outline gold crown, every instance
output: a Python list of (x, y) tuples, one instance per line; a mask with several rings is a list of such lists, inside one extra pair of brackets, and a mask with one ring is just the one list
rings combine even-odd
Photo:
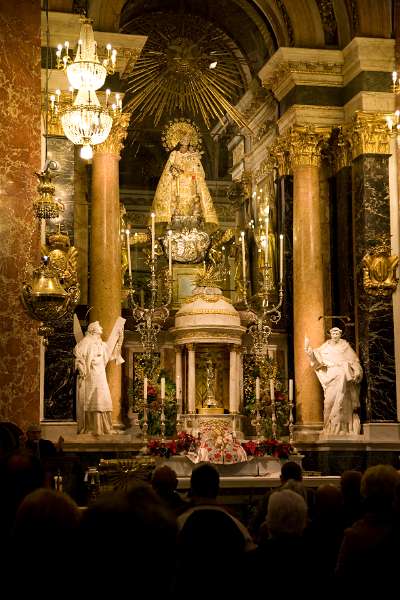
[(67, 233), (63, 233), (59, 230), (58, 232), (51, 233), (48, 237), (48, 241), (50, 246), (55, 248), (60, 247), (62, 248), (71, 246), (70, 245), (70, 239)]
[(165, 149), (170, 151), (176, 147), (184, 138), (188, 138), (190, 145), (199, 150), (202, 142), (201, 134), (196, 124), (189, 119), (182, 118), (184, 119), (175, 119), (174, 121), (170, 121), (165, 127), (162, 133), (162, 141)]

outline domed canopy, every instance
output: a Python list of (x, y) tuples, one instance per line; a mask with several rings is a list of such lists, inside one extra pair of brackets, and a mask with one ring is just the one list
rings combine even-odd
[(231, 343), (240, 345), (242, 336), (246, 329), (240, 325), (240, 315), (229, 300), (223, 296), (220, 290), (216, 288), (196, 288), (192, 296), (177, 312), (175, 318), (175, 327), (170, 330), (173, 335), (177, 344), (194, 343)]

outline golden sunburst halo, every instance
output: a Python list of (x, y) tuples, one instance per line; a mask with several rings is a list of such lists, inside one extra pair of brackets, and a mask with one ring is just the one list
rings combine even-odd
[(166, 150), (170, 151), (175, 148), (182, 139), (188, 138), (190, 145), (198, 150), (201, 149), (202, 140), (199, 128), (197, 126), (194, 122), (186, 118), (180, 119), (176, 118), (170, 121), (164, 128), (162, 132), (162, 142)]
[(227, 113), (240, 127), (248, 127), (244, 117), (231, 103), (235, 98), (239, 98), (244, 90), (244, 76), (242, 68), (243, 61), (232, 41), (212, 24), (199, 17), (187, 14), (177, 15), (173, 13), (159, 13), (135, 18), (129, 24), (129, 29), (149, 37), (133, 69), (128, 85), (126, 110), (133, 112), (133, 119), (139, 121), (149, 116), (153, 116), (156, 126), (164, 115), (185, 114), (200, 115), (208, 129), (214, 119), (222, 120)]

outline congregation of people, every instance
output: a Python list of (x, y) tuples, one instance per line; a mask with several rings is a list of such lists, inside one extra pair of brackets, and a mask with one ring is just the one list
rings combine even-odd
[(202, 463), (193, 469), (189, 494), (184, 496), (178, 492), (178, 478), (171, 468), (165, 465), (154, 470), (151, 481), (131, 480), (129, 485), (100, 495), (85, 508), (80, 507), (65, 493), (51, 489), (40, 462), (29, 447), (1, 458), (1, 498), (2, 580), (24, 592), (31, 590), (32, 581), (39, 578), (40, 596), (53, 595), (61, 581), (63, 594), (99, 595), (128, 593), (134, 597), (145, 589), (148, 597), (179, 598), (247, 598), (297, 594), (303, 586), (307, 585), (307, 596), (348, 597), (353, 592), (366, 597), (395, 575), (400, 549), (400, 474), (393, 466), (379, 465), (368, 468), (365, 472), (347, 471), (342, 474), (339, 487), (328, 482), (315, 489), (305, 486), (301, 467), (294, 461), (283, 463), (280, 487), (267, 491), (261, 501), (245, 514), (237, 515), (222, 501), (218, 471), (211, 463)]

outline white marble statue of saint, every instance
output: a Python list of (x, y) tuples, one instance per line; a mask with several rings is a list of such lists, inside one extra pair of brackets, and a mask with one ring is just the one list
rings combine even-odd
[(77, 343), (74, 349), (75, 367), (78, 371), (77, 394), (77, 411), (78, 433), (89, 433), (101, 435), (112, 433), (112, 401), (106, 375), (106, 366), (110, 360), (115, 360), (118, 365), (124, 362), (120, 354), (122, 345), (125, 319), (118, 317), (112, 331), (106, 342), (102, 340), (103, 329), (98, 321), (90, 323), (84, 337), (79, 332), (81, 326), (77, 327), (77, 320), (74, 314), (74, 330)]
[(311, 348), (308, 338), (305, 339), (305, 350), (310, 358), (311, 365), (314, 369), (324, 391), (324, 433), (333, 435), (360, 434), (360, 421), (358, 410), (360, 405), (359, 400), (360, 383), (363, 373), (358, 357), (347, 341), (341, 338), (342, 330), (334, 326), (330, 331), (330, 339), (315, 349)]

